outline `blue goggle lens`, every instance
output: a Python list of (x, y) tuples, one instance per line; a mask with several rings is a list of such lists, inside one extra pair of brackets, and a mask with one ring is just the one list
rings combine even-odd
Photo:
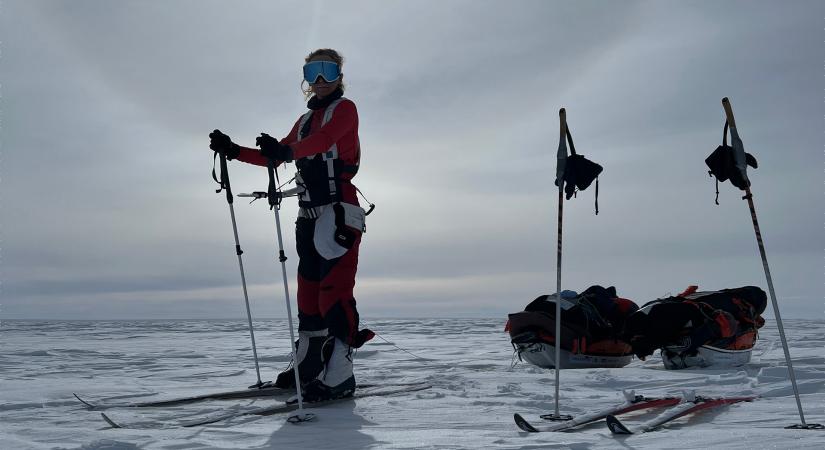
[(314, 61), (307, 63), (303, 66), (304, 78), (308, 83), (315, 83), (320, 76), (327, 82), (332, 82), (337, 80), (340, 76), (340, 71), (339, 66), (337, 63), (330, 61)]

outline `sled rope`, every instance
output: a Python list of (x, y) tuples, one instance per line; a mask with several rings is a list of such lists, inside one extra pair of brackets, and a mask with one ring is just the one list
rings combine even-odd
[[(429, 360), (426, 358), (424, 358), (417, 355), (409, 351), (398, 346), (392, 342), (386, 339), (381, 335), (373, 330), (374, 334), (379, 338), (385, 342), (389, 344), (395, 348), (412, 356), (416, 358), (416, 359), (425, 360)], [(364, 323), (364, 325), (369, 326), (368, 324)], [(362, 322), (364, 322), (363, 319)]]

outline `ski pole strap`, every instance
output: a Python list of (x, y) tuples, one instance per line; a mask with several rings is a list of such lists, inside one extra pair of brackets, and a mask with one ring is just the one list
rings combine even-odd
[(278, 185), (276, 181), (277, 173), (275, 169), (275, 165), (274, 160), (270, 158), (267, 163), (268, 178), (269, 180), (268, 189), (268, 193), (267, 197), (271, 210), (275, 207), (279, 208), (280, 204), (278, 200)]
[(215, 171), (216, 159), (219, 153), (216, 151), (213, 156), (213, 162), (212, 177), (215, 182), (219, 184), (219, 189), (215, 192), (218, 193), (225, 189), (226, 191), (226, 197), (229, 204), (233, 204), (233, 197), (230, 184), (226, 157), (224, 154), (220, 154), (220, 179), (219, 181)]
[(723, 138), (722, 145), (726, 147), (727, 145), (727, 136), (729, 128), (729, 124), (727, 120), (726, 121), (723, 130)]
[[(713, 171), (709, 171), (710, 175), (715, 177), (715, 204), (719, 206), (719, 179), (713, 175)], [(723, 129), (723, 134), (722, 147), (727, 147), (727, 137), (729, 129), (729, 123), (727, 119), (726, 120)]]
[(375, 204), (371, 203), (365, 196), (361, 191), (358, 187), (355, 188), (358, 194), (360, 194), (363, 199), (368, 203), (369, 207), (364, 216), (368, 216), (375, 208)]
[(598, 202), (599, 184), (599, 180), (597, 176), (596, 180), (595, 191), (595, 215), (598, 215)]
[(219, 188), (220, 189), (216, 190), (216, 193), (222, 192), (221, 191), (224, 187), (222, 183), (218, 179), (216, 175), (216, 160), (218, 153), (219, 152), (215, 151), (213, 157), (213, 162), (212, 177), (215, 182), (219, 184)]
[(566, 136), (569, 146), (570, 154), (572, 155), (576, 155), (574, 144), (572, 138), (569, 128), (566, 124), (565, 129)]

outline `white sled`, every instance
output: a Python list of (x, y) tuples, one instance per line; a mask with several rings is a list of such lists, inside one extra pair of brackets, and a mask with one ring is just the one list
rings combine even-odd
[[(613, 356), (591, 355), (575, 353), (562, 349), (560, 351), (560, 369), (603, 368), (619, 368), (628, 365), (632, 359), (632, 355)], [(539, 367), (552, 369), (555, 368), (555, 346), (545, 343), (520, 343), (515, 344), (520, 357), (530, 363)]]
[(661, 354), (665, 368), (671, 370), (675, 370), (689, 368), (701, 368), (713, 366), (721, 368), (738, 367), (749, 363), (751, 358), (752, 349), (736, 350), (731, 350), (714, 347), (707, 345), (703, 345), (698, 350), (696, 355), (690, 356), (682, 356), (676, 352), (671, 352), (667, 351), (667, 347), (661, 350)]

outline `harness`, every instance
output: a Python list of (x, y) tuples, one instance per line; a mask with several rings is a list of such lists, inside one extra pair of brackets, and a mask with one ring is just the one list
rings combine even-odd
[[(337, 143), (333, 143), (327, 151), (312, 156), (298, 159), (295, 163), (298, 170), (296, 177), (296, 184), (304, 189), (298, 196), (300, 207), (311, 210), (317, 207), (341, 201), (341, 183), (343, 174), (355, 175), (359, 167), (358, 161), (351, 165), (346, 165), (339, 157)], [(302, 116), (299, 122), (299, 132), (296, 140), (300, 141), (309, 135), (314, 111), (311, 110)], [(341, 97), (327, 106), (323, 114), (322, 126), (328, 123), (331, 119), (335, 109), (345, 98)]]

